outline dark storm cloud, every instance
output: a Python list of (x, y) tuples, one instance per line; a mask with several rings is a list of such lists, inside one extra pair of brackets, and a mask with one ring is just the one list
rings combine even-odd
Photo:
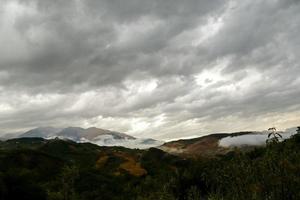
[[(60, 0), (4, 0), (0, 5), (0, 41), (2, 45), (0, 56), (0, 115), (2, 132), (37, 126), (50, 125), (57, 126), (74, 125), (83, 126), (96, 125), (134, 133), (143, 132), (154, 137), (168, 138), (180, 136), (180, 130), (186, 135), (223, 129), (245, 128), (249, 126), (243, 122), (256, 118), (269, 122), (268, 114), (272, 113), (277, 116), (288, 116), (286, 126), (292, 123), (299, 110), (300, 90), (300, 68), (299, 64), (300, 40), (298, 36), (300, 29), (299, 1), (256, 0), (250, 1), (190, 0), (186, 1), (172, 0), (156, 0), (152, 1), (140, 0), (74, 0), (70, 1)], [(241, 118), (241, 125), (234, 127), (225, 127), (215, 121), (227, 120), (228, 116)], [(210, 128), (209, 123), (216, 123), (214, 130)]]
[[(186, 29), (192, 28), (208, 14), (212, 14), (222, 5), (217, 1), (188, 1), (184, 3), (167, 1), (125, 1), (29, 1), (18, 1), (20, 9), (26, 9), (30, 11), (21, 13), (15, 20), (12, 28), (21, 39), (26, 51), (23, 59), (14, 57), (1, 63), (1, 67), (11, 75), (11, 81), (6, 81), (6, 85), (29, 85), (33, 90), (35, 85), (49, 86), (53, 90), (69, 90), (83, 83), (94, 88), (108, 84), (119, 83), (135, 71), (140, 71), (151, 74), (158, 74), (171, 72), (179, 74), (183, 71), (182, 67), (174, 71), (173, 67), (167, 66), (162, 70), (160, 65), (164, 56), (164, 50), (168, 45), (168, 41)], [(14, 43), (11, 48), (19, 48), (20, 43)], [(16, 1), (5, 1), (8, 4)]]

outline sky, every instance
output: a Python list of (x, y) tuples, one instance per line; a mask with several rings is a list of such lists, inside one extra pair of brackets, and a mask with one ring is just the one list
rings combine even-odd
[(17, 132), (43, 126), (67, 127), (72, 126), (89, 127), (93, 126), (127, 133), (137, 137), (149, 137), (162, 140), (198, 136), (215, 132), (230, 132), (246, 130), (263, 130), (275, 126), (281, 129), (300, 125), (300, 0), (294, 0), (163, 0), (0, 0), (0, 134)]

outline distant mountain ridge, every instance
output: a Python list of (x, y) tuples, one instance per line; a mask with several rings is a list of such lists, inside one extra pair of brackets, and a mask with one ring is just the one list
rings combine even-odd
[[(36, 138), (53, 139), (55, 138), (66, 139), (81, 143), (86, 142), (96, 144), (99, 146), (121, 146), (129, 148), (147, 149), (148, 148), (155, 147), (175, 155), (192, 156), (214, 156), (220, 154), (225, 154), (235, 148), (250, 149), (258, 146), (265, 145), (269, 131), (249, 131), (230, 133), (224, 133), (214, 134), (188, 139), (182, 139), (166, 142), (159, 141), (149, 138), (136, 138), (127, 134), (109, 130), (102, 129), (94, 127), (86, 128), (86, 129), (79, 127), (58, 128), (50, 127), (39, 127), (18, 135), (14, 134), (6, 134), (7, 136), (0, 139), (5, 140), (16, 138)], [(286, 139), (296, 132), (296, 128), (292, 128), (278, 132), (283, 135), (283, 139)]]
[(62, 130), (61, 128), (47, 127), (40, 127), (33, 129), (26, 132), (18, 136), (19, 137), (37, 137), (46, 138), (54, 136), (54, 135)]
[(100, 136), (106, 135), (110, 135), (114, 137), (112, 138), (119, 139), (135, 139), (135, 138), (124, 133), (117, 132), (103, 129), (100, 129), (95, 127), (91, 127), (86, 129), (79, 127), (58, 128), (48, 127), (40, 127), (28, 131), (20, 135), (19, 137), (33, 137), (50, 138), (57, 137), (69, 139), (76, 141), (80, 141), (83, 138), (89, 140), (93, 140)]
[(102, 129), (95, 127), (86, 128), (86, 129), (79, 127), (55, 128), (56, 127), (37, 127), (39, 128), (32, 129), (26, 132), (15, 137), (16, 138), (37, 138), (52, 139), (56, 138), (65, 139), (71, 140), (77, 142), (88, 142), (102, 146), (123, 146), (129, 148), (135, 148), (144, 149), (161, 145), (163, 142), (148, 138), (143, 139), (134, 137), (120, 132)]

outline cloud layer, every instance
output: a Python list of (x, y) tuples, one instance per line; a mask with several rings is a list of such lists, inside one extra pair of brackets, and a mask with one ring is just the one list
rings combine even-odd
[(128, 132), (136, 136), (169, 139), (203, 134), (216, 131), (258, 130), (275, 125), (281, 128), (297, 125), (300, 119), (300, 68), (298, 59), (300, 55), (300, 39), (298, 35), (300, 28), (300, 2), (296, 0), (247, 0), (243, 1), (199, 0), (176, 1), (166, 0), (125, 0), (69, 0), (2, 0), (0, 6), (0, 129), (2, 133), (11, 132), (39, 126), (94, 126)]

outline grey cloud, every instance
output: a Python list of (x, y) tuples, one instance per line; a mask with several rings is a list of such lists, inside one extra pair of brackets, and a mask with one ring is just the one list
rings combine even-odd
[(232, 57), (232, 62), (226, 69), (228, 72), (251, 66), (255, 66), (260, 69), (272, 68), (280, 64), (284, 64), (292, 58), (297, 57), (298, 51), (294, 49), (300, 41), (295, 37), (294, 33), (299, 29), (299, 14), (298, 12), (300, 5), (297, 1), (275, 1), (244, 1), (237, 4), (230, 14), (224, 18), (225, 26), (216, 37), (212, 38), (211, 42), (208, 42), (210, 57), (211, 58), (230, 56)]
[[(230, 116), (237, 116), (244, 119), (262, 117), (272, 112), (277, 116), (299, 111), (300, 90), (299, 39), (298, 35), (300, 27), (299, 1), (264, 1), (260, 0), (250, 1), (190, 0), (186, 1), (162, 0), (147, 1), (129, 0), (73, 1), (51, 0), (29, 0), (23, 1), (5, 0), (1, 6), (0, 21), (0, 41), (3, 45), (0, 56), (0, 129), (6, 132), (37, 126), (50, 125), (55, 126), (107, 124), (135, 134), (140, 131), (159, 137), (170, 138), (174, 130), (177, 135), (186, 130), (185, 136), (195, 134), (197, 130), (201, 132), (205, 124)], [(215, 31), (204, 27), (217, 25), (208, 23), (218, 19), (222, 22)], [(196, 76), (208, 73), (199, 83)], [(219, 72), (212, 71), (220, 68)], [(103, 127), (110, 129), (114, 127)]]
[[(100, 87), (108, 84), (119, 83), (133, 72), (138, 71), (144, 71), (155, 76), (158, 74), (172, 72), (175, 66), (166, 66), (166, 70), (161, 71), (162, 53), (169, 57), (174, 55), (167, 55), (164, 50), (168, 45), (168, 41), (175, 36), (197, 24), (199, 20), (222, 5), (217, 1), (189, 1), (184, 3), (180, 1), (176, 2), (156, 1), (151, 2), (143, 1), (70, 1), (26, 1), (19, 1), (20, 5), (30, 8), (28, 13), (23, 13), (16, 21), (13, 26), (16, 32), (22, 39), (27, 51), (25, 59), (13, 58), (7, 62), (0, 64), (11, 76), (14, 82), (8, 81), (4, 83), (8, 85), (28, 85), (33, 89), (34, 85), (47, 85), (55, 84), (55, 87), (47, 88), (59, 91), (64, 87), (67, 91), (75, 86), (84, 83), (93, 87)], [(131, 27), (147, 16), (151, 18), (146, 22), (150, 24), (157, 20), (160, 24), (145, 33), (141, 32), (143, 27), (149, 25), (141, 21), (140, 27)], [(133, 34), (131, 40), (121, 44), (119, 40), (122, 34), (126, 34), (126, 30), (117, 29), (121, 27), (128, 28), (128, 34)], [(177, 70), (177, 74), (185, 70), (181, 69)], [(5, 1), (9, 3), (14, 1)]]

